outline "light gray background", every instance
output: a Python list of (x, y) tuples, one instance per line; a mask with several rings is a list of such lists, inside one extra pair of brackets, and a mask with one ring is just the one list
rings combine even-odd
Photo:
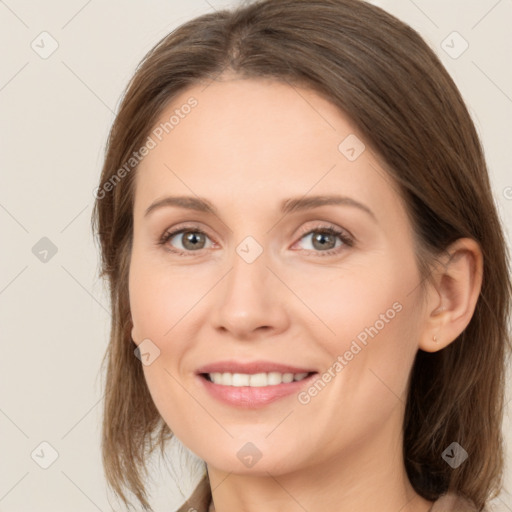
[[(0, 192), (1, 259), (0, 294), (2, 341), (0, 404), (0, 511), (106, 511), (110, 509), (100, 459), (100, 423), (103, 397), (99, 368), (109, 334), (108, 298), (97, 276), (98, 253), (90, 234), (90, 217), (107, 135), (125, 86), (143, 55), (173, 28), (195, 16), (238, 3), (207, 0), (135, 2), (86, 0), (34, 2), (18, 0), (0, 0), (0, 35), (2, 62), (0, 73), (0, 166), (2, 177)], [(510, 239), (512, 220), (512, 186), (510, 140), (512, 117), (512, 69), (510, 65), (512, 12), (512, 0), (383, 0), (375, 2), (417, 29), (440, 56), (459, 87), (471, 111), (484, 144), (497, 204)], [(184, 500), (170, 477), (170, 469), (155, 472), (155, 510), (171, 511)], [(508, 449), (505, 487), (512, 492), (510, 393), (509, 384), (505, 425)], [(495, 501), (495, 511), (512, 511), (511, 495), (505, 493)], [(36, 243), (45, 236), (58, 248), (56, 254), (46, 253)], [(39, 54), (52, 48), (50, 38), (39, 35), (45, 30), (59, 43), (56, 51), (44, 60)], [(48, 470), (37, 464), (51, 462), (51, 450), (40, 443), (46, 440), (59, 454)], [(470, 47), (456, 59), (464, 43), (453, 31), (458, 32)], [(182, 490), (190, 493), (195, 481), (191, 480)]]

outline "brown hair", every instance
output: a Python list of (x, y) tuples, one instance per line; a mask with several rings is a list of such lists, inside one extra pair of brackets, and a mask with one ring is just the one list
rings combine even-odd
[[(132, 492), (146, 510), (150, 508), (144, 483), (146, 456), (172, 436), (153, 403), (132, 343), (128, 285), (133, 218), (134, 169), (109, 187), (117, 172), (143, 144), (160, 113), (175, 96), (189, 86), (204, 83), (228, 71), (244, 78), (271, 78), (317, 91), (344, 112), (382, 161), (400, 190), (416, 235), (418, 265), (426, 281), (432, 261), (454, 241), (465, 236), (478, 241), (484, 257), (483, 283), (472, 320), (457, 340), (436, 353), (418, 352), (412, 369), (404, 422), (404, 466), (417, 493), (430, 501), (451, 490), (473, 500), (479, 509), (501, 490), (504, 460), (501, 431), (506, 360), (511, 348), (508, 327), (511, 286), (507, 249), (493, 198), (480, 142), (460, 92), (434, 53), (413, 29), (380, 9), (359, 0), (264, 0), (198, 17), (177, 28), (156, 45), (144, 58), (127, 88), (110, 133), (92, 223), (101, 244), (101, 276), (109, 278), (112, 309), (111, 339), (103, 362), (107, 362), (102, 445), (103, 462), (108, 483), (128, 506), (127, 491)], [(440, 455), (455, 440), (469, 452), (469, 460), (453, 470)]]

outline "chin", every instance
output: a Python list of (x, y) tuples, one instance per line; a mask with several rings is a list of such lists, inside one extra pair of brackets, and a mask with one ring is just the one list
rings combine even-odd
[(204, 450), (195, 453), (210, 466), (227, 473), (260, 476), (268, 476), (268, 473), (275, 475), (291, 472), (299, 468), (300, 462), (293, 458), (297, 451), (296, 445), (288, 450), (281, 446), (280, 449), (265, 440), (263, 434), (261, 437), (262, 441), (248, 441), (232, 440), (224, 445), (218, 444), (214, 453), (210, 450)]

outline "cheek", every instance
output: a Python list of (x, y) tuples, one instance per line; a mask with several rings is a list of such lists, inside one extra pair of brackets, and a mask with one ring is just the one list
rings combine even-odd
[(167, 288), (163, 282), (149, 278), (143, 279), (135, 279), (130, 285), (130, 306), (133, 321), (138, 338), (162, 338), (173, 326), (177, 322), (178, 308), (181, 309), (178, 294)]
[(198, 287), (197, 277), (190, 275), (188, 271), (182, 272), (174, 270), (141, 254), (135, 249), (131, 260), (129, 280), (129, 294), (131, 313), (137, 340), (148, 338), (163, 341), (171, 338), (173, 331), (185, 317), (200, 297)]
[(316, 336), (321, 341), (333, 364), (341, 355), (349, 369), (350, 379), (376, 379), (368, 370), (373, 369), (393, 388), (400, 392), (406, 383), (407, 373), (418, 347), (418, 335), (420, 323), (419, 295), (415, 283), (419, 282), (419, 276), (412, 256), (408, 259), (395, 254), (395, 257), (373, 258), (373, 264), (346, 270), (334, 279), (325, 279), (321, 286), (315, 288), (315, 293), (309, 294), (308, 305), (317, 312), (323, 324), (330, 329), (322, 328), (323, 336)]
[[(328, 354), (321, 378), (326, 384), (306, 389), (298, 401), (305, 405), (303, 413), (313, 418), (334, 444), (344, 443), (351, 439), (357, 439), (363, 432), (376, 434), (395, 408), (406, 401), (408, 378), (417, 348), (416, 338), (418, 321), (414, 294), (407, 295), (409, 290), (396, 278), (387, 282), (380, 280), (380, 285), (369, 289), (366, 283), (359, 282), (360, 286), (349, 287), (353, 293), (345, 295), (338, 305), (326, 307), (323, 311), (329, 315), (323, 319), (335, 330), (336, 335), (316, 337)], [(339, 430), (330, 428), (334, 424), (343, 426), (344, 436), (339, 437)], [(352, 418), (350, 424), (345, 423), (347, 416)], [(338, 404), (334, 409), (331, 404)]]
[(184, 333), (183, 329), (189, 319), (186, 314), (192, 314), (191, 307), (198, 299), (197, 292), (193, 293), (193, 287), (184, 285), (184, 280), (176, 279), (178, 272), (163, 271), (135, 251), (131, 261), (129, 281), (130, 306), (134, 328), (133, 333), (134, 340), (137, 344), (148, 339), (158, 348), (150, 348), (151, 356), (150, 364), (143, 364), (144, 377), (154, 404), (162, 417), (177, 437), (187, 441), (189, 435), (195, 435), (195, 431), (201, 423), (191, 411), (186, 415), (181, 414), (183, 410), (190, 410), (190, 395), (184, 392), (182, 376), (179, 372), (180, 362), (187, 350), (189, 337)]
[(287, 281), (293, 284), (294, 290), (299, 297), (304, 297), (307, 306), (324, 325), (323, 333), (326, 340), (331, 339), (335, 347), (342, 340), (347, 340), (359, 337), (362, 343), (373, 333), (389, 330), (389, 325), (396, 324), (405, 299), (405, 288), (403, 283), (408, 280), (407, 276), (393, 269), (394, 263), (390, 258), (379, 262), (376, 257), (367, 263), (344, 267), (337, 272), (324, 272), (308, 273), (308, 279), (297, 280), (297, 276), (287, 275)]

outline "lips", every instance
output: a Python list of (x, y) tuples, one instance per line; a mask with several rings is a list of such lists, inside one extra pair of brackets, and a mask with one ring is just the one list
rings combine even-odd
[(221, 373), (228, 373), (251, 374), (277, 372), (282, 374), (287, 373), (299, 374), (300, 373), (313, 373), (317, 370), (306, 367), (291, 366), (273, 362), (263, 361), (256, 361), (244, 363), (232, 361), (221, 361), (214, 363), (208, 364), (199, 368), (196, 373), (198, 374)]
[[(265, 361), (256, 361), (245, 363), (230, 361), (221, 361), (203, 366), (196, 371), (198, 381), (205, 391), (213, 398), (225, 404), (239, 408), (256, 409), (298, 393), (316, 377), (317, 371), (307, 367), (294, 366)], [(213, 380), (219, 381), (220, 375), (224, 377), (229, 374), (227, 386), (225, 380), (220, 378), (220, 383), (213, 382)], [(251, 383), (245, 386), (244, 382)], [(276, 375), (280, 377), (275, 381)], [(257, 382), (253, 383), (253, 377)], [(269, 380), (265, 381), (267, 375)]]

